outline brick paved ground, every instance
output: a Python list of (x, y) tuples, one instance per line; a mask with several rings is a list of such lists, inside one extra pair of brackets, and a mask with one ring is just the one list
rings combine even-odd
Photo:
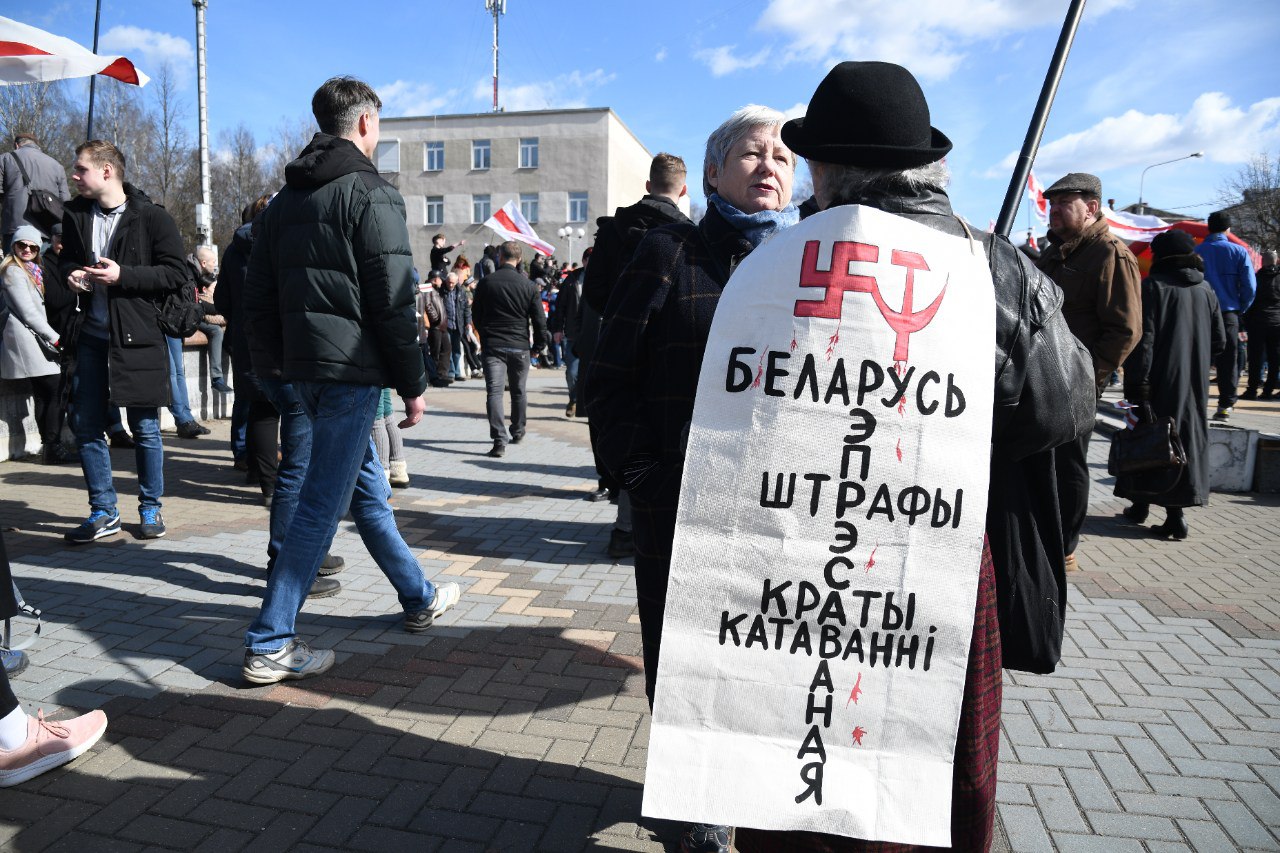
[[(87, 512), (79, 471), (14, 462), (0, 465), (0, 517), (23, 591), (46, 612), (46, 631), (15, 688), (25, 705), (60, 714), (102, 706), (112, 721), (102, 745), (70, 767), (0, 794), (0, 845), (9, 850), (662, 850), (672, 828), (649, 821), (637, 825), (648, 725), (629, 563), (615, 566), (602, 557), (613, 507), (583, 501), (592, 477), (583, 421), (566, 421), (560, 374), (534, 374), (529, 437), (502, 460), (490, 460), (478, 381), (430, 394), (430, 418), (406, 439), (413, 487), (395, 493), (400, 526), (430, 574), (464, 584), (463, 603), (425, 637), (400, 630), (396, 600), (347, 523), (333, 547), (349, 561), (341, 596), (307, 604), (298, 626), (318, 644), (337, 647), (340, 661), (329, 676), (293, 685), (245, 689), (238, 680), (243, 633), (262, 592), (266, 513), (228, 463), (225, 422), (207, 439), (167, 442), (167, 539), (135, 540), (134, 478), (119, 477), (126, 534), (74, 550), (60, 536)], [(1101, 482), (1072, 590), (1067, 656), (1053, 677), (1008, 676), (1000, 790), (1001, 850), (1276, 850), (1280, 819), (1280, 596), (1275, 576), (1280, 499), (1221, 495), (1188, 516), (1194, 535), (1185, 544), (1159, 543), (1120, 521)]]

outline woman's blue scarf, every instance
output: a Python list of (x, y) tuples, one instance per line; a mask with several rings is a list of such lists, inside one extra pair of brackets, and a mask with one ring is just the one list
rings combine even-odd
[(800, 218), (797, 206), (791, 204), (779, 211), (765, 210), (750, 214), (744, 213), (716, 193), (712, 193), (708, 199), (729, 224), (745, 236), (754, 248), (777, 231), (797, 224)]

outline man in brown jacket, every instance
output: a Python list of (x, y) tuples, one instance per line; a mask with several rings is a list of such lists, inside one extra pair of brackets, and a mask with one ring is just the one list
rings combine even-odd
[[(1038, 266), (1064, 291), (1063, 314), (1072, 333), (1086, 346), (1092, 356), (1097, 394), (1099, 398), (1111, 375), (1140, 340), (1142, 331), (1141, 276), (1135, 256), (1121, 240), (1111, 234), (1101, 210), (1101, 182), (1096, 176), (1085, 173), (1069, 173), (1044, 191), (1050, 205), (1049, 246), (1038, 260)], [(1089, 432), (1078, 440), (1059, 447), (1055, 453), (1060, 506), (1063, 514), (1067, 572), (1077, 569), (1074, 554), (1087, 511), (1090, 480), (1087, 463)]]

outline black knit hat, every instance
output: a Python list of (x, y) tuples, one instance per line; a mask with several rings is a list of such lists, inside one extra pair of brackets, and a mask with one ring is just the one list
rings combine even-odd
[(1158, 259), (1175, 255), (1184, 255), (1194, 253), (1196, 245), (1194, 238), (1186, 232), (1178, 229), (1171, 229), (1155, 236), (1151, 243), (1151, 249), (1154, 257)]
[(952, 148), (950, 140), (930, 124), (929, 108), (919, 83), (907, 69), (890, 62), (841, 62), (832, 69), (815, 90), (804, 116), (784, 123), (781, 133), (783, 142), (798, 155), (821, 162), (869, 168), (916, 168), (942, 159)]

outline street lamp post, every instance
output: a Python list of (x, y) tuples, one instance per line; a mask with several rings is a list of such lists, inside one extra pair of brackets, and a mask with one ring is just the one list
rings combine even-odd
[(574, 254), (573, 243), (575, 238), (580, 239), (584, 237), (585, 233), (584, 229), (580, 228), (575, 229), (567, 225), (557, 230), (558, 237), (569, 239), (569, 246), (568, 259), (571, 264), (576, 255)]
[(1138, 205), (1140, 214), (1146, 214), (1146, 208), (1143, 193), (1143, 189), (1146, 173), (1152, 168), (1194, 158), (1203, 158), (1204, 152), (1200, 151), (1167, 161), (1151, 165), (1145, 168), (1141, 174), (1140, 181), (1140, 188)]

